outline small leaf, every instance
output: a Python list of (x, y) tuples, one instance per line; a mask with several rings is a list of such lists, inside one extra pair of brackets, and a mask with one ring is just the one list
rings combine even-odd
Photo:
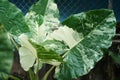
[(20, 49), (19, 47), (20, 62), (21, 65), (25, 71), (28, 71), (34, 64), (37, 58), (37, 54), (36, 50), (28, 40), (27, 36), (23, 34), (22, 33), (19, 37), (21, 45)]
[(25, 71), (27, 71), (32, 67), (35, 62), (36, 58), (30, 50), (31, 49), (29, 49), (25, 47), (20, 47), (19, 49), (20, 61), (21, 65)]

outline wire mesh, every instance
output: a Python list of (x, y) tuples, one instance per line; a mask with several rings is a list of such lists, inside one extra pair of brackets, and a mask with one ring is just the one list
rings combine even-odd
[[(55, 0), (55, 1), (57, 4), (60, 11), (60, 16), (61, 14), (60, 21), (62, 21), (70, 15), (77, 13), (79, 13), (83, 11), (86, 11), (95, 9), (108, 8), (108, 0), (101, 0), (103, 1), (99, 0), (89, 0), (91, 1), (87, 0)], [(35, 3), (35, 2), (39, 0), (8, 0), (13, 3), (17, 6), (22, 10), (25, 15), (31, 5)], [(120, 21), (120, 4), (119, 6), (120, 0), (113, 0), (113, 7), (117, 20)]]
[(63, 15), (61, 17), (61, 21), (62, 21), (67, 17), (72, 14), (79, 13), (83, 11), (93, 10), (94, 9), (107, 8), (107, 1), (109, 0), (102, 0), (104, 1), (98, 0), (90, 0), (92, 1), (84, 0), (56, 0), (56, 2), (58, 5), (58, 7), (60, 11), (60, 15)]
[(31, 5), (38, 1), (39, 0), (8, 0), (13, 3), (17, 6), (17, 7), (21, 9), (24, 14), (26, 14)]

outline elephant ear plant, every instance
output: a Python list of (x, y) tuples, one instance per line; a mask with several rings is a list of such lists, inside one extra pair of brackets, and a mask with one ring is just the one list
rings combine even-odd
[[(53, 66), (48, 71), (45, 75), (44, 74), (43, 80), (47, 80), (47, 78), (52, 69), (55, 69), (54, 77), (58, 80), (68, 80), (77, 79), (77, 78), (86, 74), (92, 69), (93, 69), (96, 63), (104, 56), (103, 51), (103, 49), (106, 49), (110, 47), (112, 42), (112, 39), (115, 34), (115, 25), (116, 21), (112, 10), (104, 9), (93, 10), (72, 15), (62, 22), (59, 21), (59, 12), (57, 8), (57, 6), (54, 2), (54, 0), (40, 0), (31, 7), (28, 12), (24, 17), (22, 13), (15, 5), (6, 0), (0, 0), (0, 31), (1, 29), (0, 36), (0, 66), (6, 66), (0, 68), (0, 77), (3, 78), (2, 74), (8, 74), (10, 69), (11, 68), (8, 69), (11, 63), (12, 57), (12, 51), (14, 48), (9, 46), (15, 45), (13, 46), (18, 50), (20, 57), (20, 63), (22, 67), (25, 71), (29, 71), (31, 80), (38, 80), (38, 72), (42, 67), (43, 64), (49, 64)], [(4, 36), (2, 35), (5, 34)], [(10, 44), (7, 43), (9, 42)], [(8, 51), (11, 50), (10, 52)]]

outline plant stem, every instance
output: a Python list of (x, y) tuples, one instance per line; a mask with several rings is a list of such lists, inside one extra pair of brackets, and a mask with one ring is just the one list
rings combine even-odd
[(36, 78), (36, 80), (39, 80), (39, 74), (38, 76), (39, 66), (39, 59), (37, 57), (37, 63), (38, 61), (37, 67)]
[(54, 68), (56, 66), (52, 66), (46, 73), (44, 76), (42, 80), (47, 80), (48, 77), (50, 73)]
[(9, 35), (10, 37), (10, 39), (15, 47), (16, 47), (16, 48), (19, 52), (19, 49), (16, 43), (11, 35)]
[(30, 80), (36, 80), (35, 77), (34, 73), (30, 68), (29, 72)]

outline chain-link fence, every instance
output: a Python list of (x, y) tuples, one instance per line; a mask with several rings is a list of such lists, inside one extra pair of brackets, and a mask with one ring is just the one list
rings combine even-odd
[(8, 0), (13, 3), (19, 8), (23, 11), (24, 14), (26, 14), (31, 5), (38, 1), (39, 0)]
[(56, 2), (58, 5), (60, 11), (60, 15), (63, 15), (61, 16), (61, 20), (62, 20), (68, 16), (72, 14), (78, 13), (84, 11), (88, 11), (89, 10), (103, 8), (107, 8), (107, 0), (102, 0), (104, 1), (98, 0), (89, 0), (91, 1), (85, 0), (56, 0)]
[[(67, 17), (72, 14), (77, 13), (84, 11), (86, 11), (96, 9), (104, 8), (108, 8), (108, 1), (110, 0), (55, 0), (55, 1), (57, 4), (60, 11), (61, 18), (59, 19), (62, 21)], [(13, 3), (17, 6), (22, 10), (24, 14), (28, 11), (29, 7), (37, 1), (39, 0), (8, 0)], [(120, 4), (119, 6), (120, 0), (113, 0), (112, 2), (114, 11), (116, 16), (117, 20), (120, 21)]]

